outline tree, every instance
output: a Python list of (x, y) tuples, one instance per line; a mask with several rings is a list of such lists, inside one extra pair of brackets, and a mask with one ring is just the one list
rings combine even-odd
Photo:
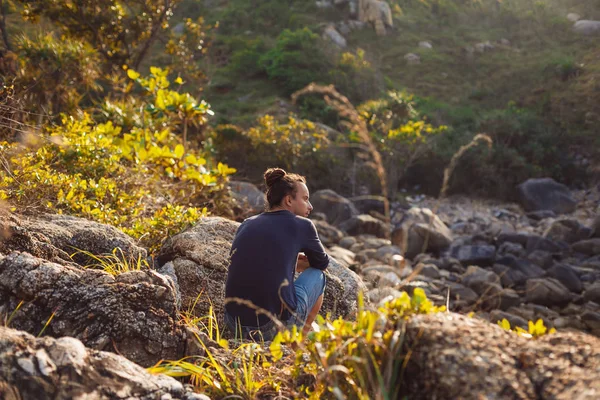
[(97, 50), (104, 60), (106, 72), (126, 66), (137, 70), (148, 55), (150, 50), (158, 41), (171, 44), (167, 52), (173, 51), (175, 44), (186, 44), (197, 50), (205, 48), (202, 37), (202, 25), (189, 23), (184, 28), (183, 34), (191, 35), (192, 39), (177, 37), (176, 41), (168, 39), (174, 36), (169, 29), (169, 22), (175, 7), (183, 0), (17, 0), (24, 5), (23, 15), (28, 21), (36, 22), (40, 16), (52, 21), (64, 35), (84, 40)]

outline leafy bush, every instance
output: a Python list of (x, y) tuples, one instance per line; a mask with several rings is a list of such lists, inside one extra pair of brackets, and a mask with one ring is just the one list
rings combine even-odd
[(568, 138), (533, 113), (510, 104), (506, 109), (485, 113), (477, 123), (477, 131), (486, 133), (493, 139), (493, 149), (478, 147), (466, 153), (459, 164), (451, 182), (451, 191), (476, 194), (507, 199), (513, 196), (516, 185), (531, 177), (550, 176), (559, 181), (572, 181), (573, 175), (566, 175), (573, 170), (566, 150), (569, 146)]
[(329, 72), (329, 79), (335, 86), (338, 91), (346, 96), (354, 102), (359, 102), (374, 98), (378, 98), (382, 95), (383, 89), (383, 84), (380, 78), (380, 74), (373, 68), (371, 64), (366, 58), (366, 52), (362, 49), (358, 48), (355, 52), (345, 52), (341, 53), (334, 67)]
[(426, 118), (421, 116), (415, 107), (413, 96), (406, 93), (391, 91), (382, 99), (365, 102), (358, 107), (361, 117), (367, 122), (370, 133), (380, 152), (387, 172), (391, 197), (395, 194), (399, 181), (403, 179), (407, 171), (429, 150), (431, 138), (446, 131), (448, 127), (441, 125), (436, 127), (427, 122)]
[(280, 84), (283, 92), (288, 95), (312, 82), (326, 80), (326, 71), (330, 68), (331, 64), (320, 43), (319, 36), (306, 27), (295, 31), (285, 29), (278, 37), (275, 46), (265, 54), (260, 61), (269, 78)]
[(9, 201), (21, 210), (38, 209), (70, 214), (117, 226), (149, 247), (154, 248), (165, 238), (213, 210), (226, 207), (227, 195), (226, 187), (227, 178), (234, 170), (207, 157), (202, 150), (184, 146), (177, 129), (188, 124), (204, 125), (209, 111), (208, 104), (195, 101), (189, 94), (170, 91), (166, 71), (154, 67), (150, 76), (144, 79), (132, 70), (128, 73), (147, 89), (144, 97), (125, 101), (121, 105), (131, 107), (124, 110), (113, 106), (113, 111), (125, 115), (138, 114), (138, 119), (131, 118), (131, 125), (120, 125), (111, 121), (97, 122), (87, 112), (78, 117), (63, 116), (61, 124), (30, 140), (32, 147), (23, 147), (18, 143), (1, 142), (0, 154), (6, 161), (0, 179), (0, 198)]
[[(19, 89), (18, 94), (23, 100), (25, 108), (40, 115), (58, 116), (60, 112), (70, 113), (74, 112), (85, 95), (100, 89), (98, 79), (101, 74), (99, 67), (99, 56), (96, 50), (86, 43), (76, 39), (64, 38), (56, 38), (52, 33), (31, 38), (23, 36), (18, 40), (19, 54), (19, 66), (15, 80), (15, 84)], [(38, 122), (43, 121), (38, 118)]]

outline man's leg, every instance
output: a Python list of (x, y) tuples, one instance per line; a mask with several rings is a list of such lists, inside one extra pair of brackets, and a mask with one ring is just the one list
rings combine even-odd
[(310, 331), (311, 327), (312, 324), (319, 312), (323, 302), (323, 294), (321, 294), (318, 298), (315, 304), (308, 314), (306, 322), (303, 329), (303, 334), (305, 335)]
[(294, 281), (298, 304), (297, 312), (292, 319), (293, 324), (303, 329), (303, 333), (308, 333), (312, 323), (315, 319), (323, 303), (323, 294), (325, 289), (326, 281), (324, 272), (320, 270), (312, 268), (308, 268)]

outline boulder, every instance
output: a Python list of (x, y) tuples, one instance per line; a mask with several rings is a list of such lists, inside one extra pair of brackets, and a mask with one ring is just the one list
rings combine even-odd
[(457, 259), (465, 266), (471, 265), (488, 266), (494, 263), (496, 252), (496, 248), (491, 245), (465, 245), (451, 248), (451, 256)]
[(354, 204), (349, 200), (329, 189), (319, 190), (311, 195), (311, 202), (314, 208), (313, 212), (323, 212), (327, 217), (327, 222), (336, 226), (354, 216), (359, 215), (359, 213)]
[(354, 236), (361, 234), (366, 234), (373, 235), (380, 238), (384, 238), (389, 237), (390, 229), (389, 225), (384, 222), (369, 215), (362, 214), (360, 215), (354, 216), (340, 224), (339, 225), (340, 229)]
[(584, 298), (587, 301), (594, 302), (598, 304), (600, 304), (600, 282), (597, 282), (585, 289)]
[[(150, 366), (162, 359), (179, 359), (188, 354), (194, 354), (196, 345), (193, 333), (179, 323), (173, 284), (169, 279), (151, 270), (127, 272), (115, 277), (103, 271), (63, 266), (34, 257), (26, 253), (13, 252), (0, 262), (0, 303), (3, 309), (1, 314), (11, 314), (22, 301), (22, 305), (14, 314), (10, 326), (34, 334), (41, 333), (54, 337), (71, 336), (81, 340), (86, 346), (99, 350), (114, 351), (143, 366)], [(43, 324), (50, 320), (45, 330)]]
[(242, 213), (251, 215), (260, 213), (264, 211), (266, 206), (266, 199), (265, 194), (254, 185), (248, 182), (236, 181), (230, 181), (228, 186), (233, 197), (241, 208), (248, 212)]
[(527, 242), (525, 247), (528, 253), (535, 252), (533, 251), (540, 250), (545, 251), (551, 253), (559, 253), (563, 251), (568, 250), (568, 244), (561, 242), (556, 242), (550, 239), (537, 235), (532, 234), (528, 236)]
[(404, 59), (407, 63), (409, 65), (417, 65), (421, 63), (421, 59), (420, 56), (414, 53), (407, 53), (406, 55), (405, 53)]
[(574, 23), (573, 27), (573, 31), (576, 33), (589, 36), (594, 35), (600, 35), (600, 21), (586, 20), (579, 20)]
[(431, 43), (427, 41), (420, 41), (418, 45), (419, 45), (420, 48), (427, 49), (432, 49), (433, 47)]
[(340, 48), (343, 49), (347, 47), (347, 42), (345, 38), (336, 30), (334, 26), (330, 25), (325, 28), (325, 29), (323, 33), (323, 38), (330, 41), (331, 42)]
[(583, 289), (582, 283), (580, 279), (573, 268), (566, 264), (559, 264), (561, 265), (556, 265), (547, 270), (548, 276), (554, 278), (560, 282), (572, 292), (581, 293)]
[(423, 252), (428, 252), (439, 253), (448, 248), (452, 242), (452, 234), (448, 227), (430, 210), (426, 208), (412, 208), (405, 213), (404, 217), (392, 232), (392, 243), (402, 249), (405, 257), (412, 259), (417, 255)]
[(391, 9), (388, 3), (382, 0), (358, 0), (358, 19), (363, 22), (373, 24), (377, 35), (381, 36), (386, 34), (386, 28), (390, 28), (393, 27), (393, 22)]
[(524, 329), (528, 329), (528, 321), (523, 318), (519, 316), (505, 311), (499, 310), (494, 310), (490, 312), (490, 322), (496, 323), (504, 319), (508, 320), (510, 324), (513, 328), (517, 326)]
[(82, 399), (96, 400), (107, 399), (135, 399), (146, 400), (163, 399), (210, 400), (207, 396), (194, 393), (177, 380), (163, 375), (152, 375), (143, 368), (121, 356), (112, 353), (88, 349), (79, 340), (69, 337), (56, 339), (48, 337), (37, 338), (27, 333), (0, 326), (0, 399), (52, 399), (59, 400)]
[(517, 188), (519, 195), (519, 200), (526, 211), (549, 210), (553, 211), (558, 214), (569, 213), (573, 212), (576, 207), (576, 202), (567, 186), (559, 183), (550, 178), (542, 178), (540, 179), (530, 179), (520, 184)]
[(316, 226), (319, 238), (324, 245), (328, 247), (338, 244), (340, 240), (344, 238), (344, 233), (340, 230), (335, 227), (324, 221), (317, 220), (313, 220), (314, 225)]
[(576, 22), (581, 19), (581, 16), (579, 14), (575, 13), (568, 13), (567, 15), (567, 19), (571, 22)]
[(405, 333), (406, 349), (410, 349), (411, 355), (403, 375), (404, 379), (402, 383), (404, 391), (410, 399), (495, 399), (499, 398), (522, 399), (594, 399), (600, 391), (600, 339), (581, 333), (557, 333), (531, 340), (506, 331), (495, 324), (453, 313), (436, 313), (416, 316), (408, 320)]
[(22, 251), (44, 259), (62, 264), (75, 262), (81, 265), (89, 265), (97, 262), (79, 251), (83, 251), (96, 255), (111, 254), (116, 248), (120, 249), (124, 258), (136, 260), (145, 259), (147, 255), (146, 250), (136, 245), (135, 240), (112, 226), (99, 223), (80, 218), (59, 214), (42, 214), (34, 216), (23, 216), (2, 212), (0, 216), (0, 226), (2, 226), (3, 238), (0, 242), (0, 253), (7, 254), (13, 251)]
[(356, 237), (348, 236), (341, 239), (338, 244), (341, 248), (342, 247), (346, 249), (349, 249), (358, 242), (357, 241)]
[(574, 219), (560, 219), (553, 222), (544, 233), (543, 237), (556, 241), (562, 241), (570, 244), (582, 240), (587, 239), (591, 233), (591, 229), (584, 226)]
[(479, 284), (481, 282), (500, 283), (500, 278), (498, 275), (491, 271), (486, 270), (477, 266), (469, 266), (463, 276), (461, 282), (465, 285), (469, 287)]
[(383, 215), (385, 214), (385, 203), (384, 198), (380, 196), (367, 195), (350, 198), (352, 202), (361, 214), (368, 214), (373, 211)]
[(439, 279), (441, 275), (440, 274), (439, 268), (434, 264), (426, 264), (420, 263), (415, 267), (415, 271), (421, 276), (427, 277), (433, 279)]
[(573, 297), (568, 288), (567, 288), (557, 280), (552, 278), (541, 278), (537, 279), (529, 279), (526, 283), (525, 293), (527, 302), (533, 303), (546, 306), (563, 305), (571, 301)]
[(600, 255), (600, 238), (591, 238), (593, 239), (582, 240), (572, 244), (573, 251), (584, 254), (590, 256)]
[(239, 223), (219, 217), (207, 217), (199, 220), (196, 225), (185, 231), (167, 239), (156, 258), (159, 265), (163, 265), (171, 261), (180, 289), (183, 309), (188, 310), (200, 317), (208, 315), (211, 304), (217, 315), (222, 315), (225, 283), (229, 264), (229, 256), (232, 242), (238, 227)]
[(590, 237), (596, 238), (600, 238), (600, 215), (599, 215), (594, 218), (594, 219), (590, 227)]
[(328, 251), (329, 256), (334, 258), (338, 263), (347, 268), (354, 263), (355, 254), (351, 251), (347, 249), (337, 246), (332, 246)]
[(336, 299), (339, 302), (344, 302), (343, 311), (340, 315), (349, 316), (356, 311), (358, 297), (359, 293), (366, 294), (367, 289), (361, 277), (356, 274), (356, 273), (340, 263), (336, 259), (331, 257), (330, 259), (330, 263), (327, 269), (328, 274), (335, 276), (342, 282), (344, 296), (340, 296), (340, 292), (331, 292), (332, 297)]

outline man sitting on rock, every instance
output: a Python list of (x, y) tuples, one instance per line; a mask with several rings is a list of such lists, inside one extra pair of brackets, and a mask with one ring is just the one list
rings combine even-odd
[[(239, 226), (232, 244), (230, 265), (225, 290), (226, 303), (225, 310), (225, 322), (231, 331), (245, 339), (270, 341), (278, 331), (273, 315), (290, 328), (295, 325), (307, 333), (322, 305), (325, 282), (324, 272), (330, 261), (319, 239), (315, 226), (307, 217), (312, 210), (305, 178), (296, 174), (289, 174), (279, 168), (270, 168), (264, 174), (267, 190), (268, 211), (249, 218)], [(295, 270), (301, 273), (294, 282)]]

